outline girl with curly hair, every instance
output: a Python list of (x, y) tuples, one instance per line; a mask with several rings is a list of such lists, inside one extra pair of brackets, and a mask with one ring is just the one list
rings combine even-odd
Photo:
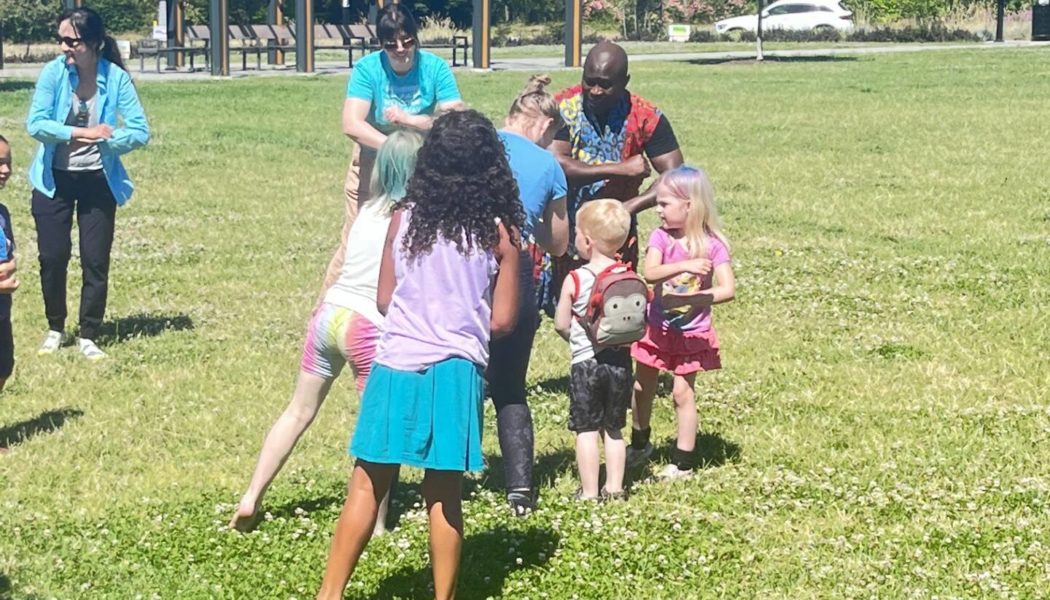
[(339, 598), (371, 536), (379, 506), (400, 464), (426, 469), (422, 487), (430, 524), (430, 548), (436, 599), (454, 596), (463, 536), (461, 485), (463, 471), (483, 468), (481, 441), (485, 368), (489, 359), (489, 341), (509, 332), (517, 322), (520, 232), (524, 217), (515, 181), (494, 127), (480, 113), (470, 110), (450, 113), (437, 119), (418, 155), (416, 169), (404, 198), (398, 202), (387, 235), (380, 269), (377, 306), (387, 316), (349, 450), (357, 459), (349, 482), (347, 496), (333, 538), (324, 579), (318, 598)]

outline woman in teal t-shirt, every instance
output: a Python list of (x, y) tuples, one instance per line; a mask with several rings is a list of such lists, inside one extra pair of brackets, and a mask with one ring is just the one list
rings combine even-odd
[(435, 54), (419, 49), (418, 26), (410, 10), (402, 4), (389, 4), (380, 12), (377, 23), (377, 34), (384, 50), (375, 52), (356, 62), (349, 81), (342, 116), (343, 132), (355, 142), (352, 160), (347, 174), (345, 186), (346, 214), (341, 245), (330, 263), (325, 282), (330, 284), (338, 275), (345, 251), (346, 237), (357, 214), (358, 207), (367, 200), (368, 184), (377, 149), (391, 132), (402, 127), (424, 131), (429, 130), (435, 113), (464, 107), (454, 76), (446, 61)]

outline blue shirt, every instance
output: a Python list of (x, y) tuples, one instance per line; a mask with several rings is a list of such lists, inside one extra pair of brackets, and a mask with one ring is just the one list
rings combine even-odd
[[(113, 128), (112, 139), (98, 143), (104, 173), (111, 191), (118, 205), (123, 205), (130, 199), (134, 187), (118, 156), (147, 144), (150, 137), (150, 130), (135, 88), (128, 72), (104, 59), (99, 59), (96, 81), (98, 87), (97, 105), (99, 123), (105, 123)], [(26, 123), (27, 131), (40, 145), (30, 166), (28, 176), (33, 188), (50, 198), (54, 198), (55, 188), (52, 166), (56, 146), (71, 141), (73, 128), (65, 124), (79, 82), (76, 68), (67, 65), (64, 54), (46, 64), (37, 81)], [(118, 127), (118, 113), (123, 120), (123, 127)]]
[[(15, 245), (14, 237), (10, 219), (9, 211), (5, 205), (0, 204), (0, 237), (0, 242), (4, 247), (4, 258), (0, 259), (0, 262), (10, 261), (14, 253)], [(0, 320), (9, 319), (11, 314), (12, 298), (11, 294), (0, 294)]]
[(417, 49), (415, 64), (409, 72), (400, 77), (391, 67), (385, 51), (373, 52), (355, 63), (347, 88), (347, 97), (367, 100), (372, 104), (367, 122), (385, 135), (396, 130), (382, 115), (386, 107), (397, 106), (412, 115), (432, 115), (439, 104), (462, 100), (451, 70), (445, 60), (435, 54)]
[(530, 140), (518, 134), (501, 130), (497, 132), (506, 147), (509, 164), (518, 185), (520, 198), (526, 215), (526, 221), (522, 237), (528, 241), (532, 241), (535, 229), (542, 217), (550, 201), (566, 196), (567, 186), (565, 174), (555, 157), (549, 152)]

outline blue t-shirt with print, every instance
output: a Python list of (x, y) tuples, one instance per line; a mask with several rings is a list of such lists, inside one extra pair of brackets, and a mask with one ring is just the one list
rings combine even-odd
[(460, 93), (452, 72), (445, 60), (429, 52), (417, 50), (415, 66), (403, 76), (397, 75), (391, 67), (385, 51), (374, 52), (355, 63), (347, 88), (347, 97), (371, 101), (371, 108), (367, 122), (381, 132), (387, 134), (396, 129), (383, 118), (384, 109), (390, 106), (398, 106), (411, 115), (432, 115), (439, 104), (461, 100)]
[(518, 185), (520, 197), (526, 216), (525, 229), (522, 233), (525, 240), (531, 240), (536, 226), (541, 219), (550, 201), (565, 196), (567, 192), (567, 184), (565, 175), (556, 158), (549, 152), (530, 140), (520, 135), (502, 130), (497, 133), (506, 147), (509, 164)]

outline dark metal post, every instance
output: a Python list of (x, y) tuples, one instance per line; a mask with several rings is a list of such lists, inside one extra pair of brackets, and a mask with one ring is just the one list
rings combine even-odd
[(490, 69), (490, 0), (473, 0), (473, 51), (472, 56), (474, 69)]
[(997, 18), (995, 42), (1004, 42), (1004, 37), (1005, 3), (1005, 0), (997, 0)]
[(0, 69), (4, 69), (4, 42), (3, 44), (4, 36), (4, 24), (2, 20), (0, 20)]
[(296, 16), (295, 20), (296, 34), (296, 68), (298, 72), (310, 73), (314, 71), (314, 53), (313, 0), (296, 0)]
[(210, 30), (211, 75), (216, 76), (230, 76), (229, 51), (228, 16), (228, 9), (227, 0), (210, 0), (209, 26)]
[(582, 0), (566, 0), (566, 7), (564, 33), (565, 59), (565, 67), (580, 67), (582, 63), (582, 34), (583, 4)]

